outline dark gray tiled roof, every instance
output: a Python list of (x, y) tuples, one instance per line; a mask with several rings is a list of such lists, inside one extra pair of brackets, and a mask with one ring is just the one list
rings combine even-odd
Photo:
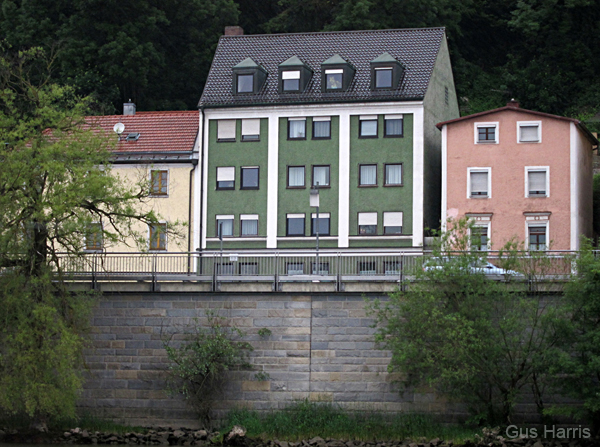
[[(200, 102), (199, 106), (235, 106), (267, 104), (311, 103), (422, 99), (425, 95), (439, 49), (445, 34), (444, 28), (423, 28), (391, 30), (259, 35), (221, 36)], [(370, 63), (386, 51), (405, 66), (404, 79), (397, 90), (372, 92), (370, 88)], [(357, 69), (351, 87), (345, 92), (321, 93), (321, 63), (338, 53)], [(304, 93), (278, 94), (278, 65), (293, 56), (297, 56), (313, 69), (314, 74)], [(268, 71), (268, 77), (259, 94), (245, 95), (232, 95), (232, 67), (249, 57)]]

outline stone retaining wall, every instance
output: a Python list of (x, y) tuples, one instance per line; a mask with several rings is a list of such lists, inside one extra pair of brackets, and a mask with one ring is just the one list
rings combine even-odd
[[(393, 379), (386, 370), (390, 357), (389, 352), (376, 349), (373, 339), (372, 319), (366, 316), (364, 297), (358, 294), (312, 295), (290, 294), (190, 294), (149, 293), (145, 294), (106, 294), (100, 300), (92, 318), (92, 345), (85, 353), (89, 376), (79, 406), (87, 412), (126, 423), (157, 424), (166, 423), (193, 427), (196, 423), (193, 413), (180, 398), (168, 397), (165, 380), (166, 355), (161, 338), (174, 331), (176, 339), (195, 318), (206, 324), (205, 311), (213, 308), (247, 333), (246, 338), (254, 347), (251, 360), (255, 371), (234, 372), (225, 396), (217, 405), (220, 411), (242, 406), (260, 410), (283, 408), (295, 400), (306, 399), (334, 402), (352, 409), (391, 411), (407, 410), (450, 413), (450, 417), (457, 416), (448, 405), (426, 390), (400, 395), (394, 388)], [(269, 380), (259, 381), (254, 377), (257, 372), (268, 374)], [(262, 338), (258, 331), (263, 328), (270, 329), (271, 335)]]

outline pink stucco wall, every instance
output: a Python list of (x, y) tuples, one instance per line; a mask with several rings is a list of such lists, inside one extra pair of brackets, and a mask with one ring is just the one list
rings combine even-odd
[[(513, 237), (520, 241), (527, 241), (527, 225), (524, 213), (549, 212), (548, 238), (551, 249), (570, 249), (571, 235), (571, 221), (570, 128), (571, 122), (532, 114), (518, 109), (506, 110), (453, 123), (447, 125), (447, 182), (446, 187), (447, 217), (457, 218), (469, 213), (491, 213), (490, 232), (492, 250), (496, 250)], [(525, 166), (549, 166), (549, 197), (525, 197)], [(491, 198), (467, 198), (468, 172), (469, 167), (491, 167)], [(541, 121), (541, 143), (517, 143), (517, 121)], [(475, 123), (498, 122), (498, 143), (475, 144)]]

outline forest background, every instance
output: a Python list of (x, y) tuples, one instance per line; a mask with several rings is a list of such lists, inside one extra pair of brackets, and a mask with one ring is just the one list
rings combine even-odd
[(583, 119), (594, 129), (595, 114), (600, 110), (600, 0), (245, 0), (0, 0), (0, 34), (13, 52), (35, 46), (44, 47), (54, 58), (53, 81), (73, 86), (81, 96), (91, 95), (96, 101), (95, 114), (122, 113), (122, 103), (131, 100), (143, 111), (194, 109), (199, 100), (218, 40), (226, 26), (239, 25), (249, 34), (329, 31), (446, 26), (457, 90), (462, 115), (502, 106), (513, 97), (525, 108)]

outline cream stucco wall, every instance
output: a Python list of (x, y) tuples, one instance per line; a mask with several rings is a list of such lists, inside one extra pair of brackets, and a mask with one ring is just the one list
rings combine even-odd
[[(155, 170), (168, 170), (168, 194), (164, 196), (149, 197), (143, 202), (139, 204), (141, 210), (145, 212), (152, 210), (160, 217), (160, 221), (169, 223), (178, 222), (182, 224), (177, 227), (181, 236), (168, 235), (166, 248), (168, 252), (188, 252), (188, 237), (189, 229), (192, 229), (192, 241), (194, 227), (193, 222), (188, 222), (190, 208), (193, 204), (190, 200), (190, 173), (194, 167), (191, 163), (177, 164), (157, 164), (121, 164), (113, 165), (112, 170), (113, 175), (118, 175), (123, 182), (134, 185), (141, 180), (150, 181), (150, 171)], [(139, 252), (139, 247), (135, 245), (134, 241), (129, 241), (129, 244), (105, 245), (105, 252)], [(149, 233), (146, 224), (135, 224), (134, 229), (147, 238)], [(148, 249), (147, 243), (142, 249)]]
[[(470, 213), (490, 213), (490, 232), (492, 249), (497, 249), (513, 237), (520, 241), (527, 240), (527, 223), (524, 213), (549, 213), (547, 236), (552, 249), (572, 249), (572, 233), (587, 232), (591, 222), (591, 168), (588, 176), (588, 159), (591, 155), (591, 147), (579, 129), (575, 129), (576, 137), (572, 139), (571, 132), (572, 122), (537, 115), (516, 109), (503, 111), (457, 122), (444, 126), (446, 153), (444, 166), (446, 182), (445, 192), (445, 217), (460, 217)], [(491, 168), (491, 193), (489, 198), (467, 198), (468, 168)], [(549, 175), (549, 195), (545, 197), (525, 197), (526, 167), (547, 167)], [(517, 143), (517, 121), (541, 121), (541, 143)], [(475, 125), (479, 122), (498, 122), (498, 143), (475, 144)], [(571, 149), (573, 139), (581, 149), (574, 149), (576, 156), (572, 158)], [(572, 221), (571, 216), (574, 209), (581, 222)], [(572, 200), (578, 200), (578, 205), (572, 208)], [(577, 184), (578, 188), (572, 192), (571, 187)], [(571, 166), (574, 161), (578, 166)]]

